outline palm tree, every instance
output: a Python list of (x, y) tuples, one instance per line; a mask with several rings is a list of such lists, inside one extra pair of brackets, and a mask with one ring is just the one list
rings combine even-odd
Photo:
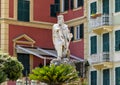
[(78, 77), (78, 73), (75, 69), (75, 67), (68, 64), (60, 64), (59, 66), (55, 66), (54, 64), (50, 66), (45, 66), (41, 68), (38, 67), (33, 70), (32, 69), (32, 74), (29, 75), (30, 79), (34, 80), (38, 80), (42, 82), (47, 83), (49, 85), (62, 85), (64, 83), (68, 83), (77, 79)]

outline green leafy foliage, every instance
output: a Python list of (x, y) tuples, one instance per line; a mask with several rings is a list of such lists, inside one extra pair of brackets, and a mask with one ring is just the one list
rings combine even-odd
[(0, 52), (0, 83), (1, 83), (5, 81), (7, 80), (5, 79), (10, 80), (16, 80), (22, 76), (23, 65), (17, 60), (17, 58), (9, 56), (8, 54)]
[(71, 82), (77, 79), (78, 77), (78, 73), (75, 69), (75, 67), (68, 64), (62, 64), (58, 66), (53, 65), (49, 66), (45, 66), (41, 68), (38, 68), (38, 67), (31, 71), (33, 72), (33, 73), (29, 75), (30, 79), (34, 80), (38, 80), (42, 82), (44, 82), (50, 85), (52, 85), (61, 84), (67, 82)]

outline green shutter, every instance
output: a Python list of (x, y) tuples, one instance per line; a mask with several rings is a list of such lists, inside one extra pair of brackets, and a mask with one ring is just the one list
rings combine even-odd
[(67, 11), (69, 8), (69, 0), (64, 0), (64, 11)]
[(92, 36), (91, 39), (91, 54), (96, 54), (97, 52), (97, 36)]
[(24, 1), (24, 12), (23, 10), (24, 14), (24, 18), (23, 16), (24, 21), (29, 21), (29, 19), (30, 15), (29, 17), (30, 13), (29, 11), (30, 9), (30, 2), (28, 1)]
[(80, 24), (80, 39), (83, 38), (84, 34), (84, 24)]
[(71, 32), (73, 36), (71, 40), (72, 42), (74, 39), (74, 27), (70, 27), (70, 32)]
[(120, 49), (120, 30), (116, 31), (115, 32), (115, 51), (119, 51)]
[(97, 85), (97, 71), (91, 71), (91, 85)]
[(103, 0), (103, 14), (109, 14), (109, 0)]
[(97, 6), (96, 2), (94, 2), (90, 4), (91, 15), (92, 14), (96, 14), (97, 10)]
[(28, 1), (22, 0), (18, 0), (18, 20), (21, 21), (29, 21), (29, 16), (30, 18), (29, 14), (30, 15), (29, 11), (30, 9), (29, 10), (30, 6), (30, 2)]
[(104, 35), (103, 33), (103, 52), (109, 52), (109, 33), (105, 33)]
[(120, 85), (120, 67), (116, 67), (118, 68), (115, 68), (115, 85)]
[(78, 5), (77, 3), (78, 7), (83, 6), (84, 1), (82, 0), (78, 0)]
[(110, 74), (109, 69), (105, 69), (104, 71), (103, 69), (103, 85), (110, 85)]
[(52, 4), (50, 6), (50, 16), (52, 17), (56, 17), (55, 6), (56, 5)]
[(18, 14), (17, 12), (18, 16), (17, 14), (18, 18), (17, 16), (18, 20), (20, 20), (21, 21), (23, 17), (23, 11), (22, 13), (23, 7), (23, 0), (18, 0)]
[(74, 9), (74, 0), (70, 0), (70, 8), (73, 9)]
[(120, 10), (120, 0), (115, 0), (115, 12), (119, 12)]

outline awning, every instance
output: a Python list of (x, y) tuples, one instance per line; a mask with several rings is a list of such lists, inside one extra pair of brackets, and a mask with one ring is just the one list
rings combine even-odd
[[(26, 47), (17, 45), (16, 48), (17, 53), (31, 54), (32, 54), (40, 58), (45, 59), (52, 59), (57, 57), (57, 52), (53, 49), (48, 49), (37, 47)], [(78, 61), (83, 62), (84, 60), (71, 54), (70, 57), (71, 58)]]

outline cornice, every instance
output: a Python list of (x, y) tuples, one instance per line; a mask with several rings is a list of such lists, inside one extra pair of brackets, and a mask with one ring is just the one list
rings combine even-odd
[[(52, 29), (53, 24), (56, 24), (54, 23), (44, 22), (38, 21), (28, 22), (18, 21), (13, 19), (7, 18), (9, 19), (3, 18), (1, 18), (0, 21), (1, 23), (5, 23), (9, 24), (22, 26), (33, 27), (47, 29)], [(86, 17), (84, 16), (82, 17), (81, 17), (73, 19), (66, 21), (65, 20), (65, 25), (66, 23), (69, 27), (72, 26), (78, 25), (85, 22), (86, 21), (87, 21)]]

